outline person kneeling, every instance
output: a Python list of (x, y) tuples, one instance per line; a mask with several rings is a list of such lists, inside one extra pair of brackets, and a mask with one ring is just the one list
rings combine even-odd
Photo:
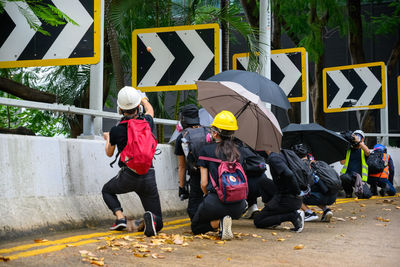
[(267, 151), (268, 157), (268, 162), (273, 180), (276, 187), (276, 191), (272, 197), (262, 197), (269, 200), (259, 214), (255, 215), (254, 223), (257, 228), (268, 228), (277, 226), (286, 221), (290, 221), (295, 227), (290, 230), (297, 232), (301, 232), (304, 227), (304, 212), (300, 209), (302, 204), (302, 200), (300, 196), (301, 191), (292, 171), (289, 169), (287, 161), (282, 153), (276, 153)]
[[(200, 204), (192, 220), (191, 227), (193, 233), (197, 235), (211, 231), (215, 231), (220, 228), (219, 234), (222, 240), (233, 239), (233, 234), (231, 229), (232, 223), (232, 219), (239, 219), (246, 207), (245, 199), (246, 199), (248, 190), (247, 179), (241, 166), (242, 162), (240, 149), (233, 141), (233, 134), (238, 128), (236, 119), (232, 113), (228, 111), (221, 111), (215, 118), (211, 125), (212, 137), (215, 143), (204, 146), (200, 153), (198, 164), (200, 168), (201, 182), (201, 188), (204, 194), (203, 200)], [(224, 195), (221, 189), (228, 184), (226, 179), (229, 179), (229, 185), (236, 187), (242, 194)], [(220, 172), (224, 168), (226, 172)]]

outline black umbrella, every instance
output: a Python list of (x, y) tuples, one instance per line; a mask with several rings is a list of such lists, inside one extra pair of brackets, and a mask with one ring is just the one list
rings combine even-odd
[(253, 72), (238, 70), (228, 70), (223, 72), (209, 78), (208, 81), (228, 81), (235, 82), (241, 84), (244, 88), (253, 93), (259, 96), (262, 101), (266, 102), (271, 104), (282, 108), (286, 110), (291, 108), (290, 104), (286, 95), (282, 88), (278, 85), (272, 81), (261, 75), (257, 73)]
[(308, 124), (290, 124), (286, 127), (282, 129), (283, 134), (282, 143), (282, 147), (290, 149), (293, 145), (301, 143), (306, 144), (312, 149), (312, 153), (316, 160), (321, 160), (326, 162), (329, 164), (345, 159), (347, 150), (349, 145), (348, 141), (338, 134), (319, 125), (314, 123)]

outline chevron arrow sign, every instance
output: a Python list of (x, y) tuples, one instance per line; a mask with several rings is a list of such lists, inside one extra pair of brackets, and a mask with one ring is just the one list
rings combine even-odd
[[(306, 57), (306, 49), (300, 46), (299, 48), (271, 50), (271, 80), (278, 84), (285, 92), (290, 102), (301, 102), (306, 100), (307, 94), (307, 82), (308, 78), (307, 74)], [(248, 70), (249, 60), (249, 53), (233, 54), (232, 67), (233, 69), (244, 70)]]
[(132, 65), (132, 85), (142, 91), (148, 92), (155, 91), (161, 91), (184, 90), (196, 89), (195, 80), (204, 80), (218, 73), (219, 71), (219, 24), (204, 24), (202, 25), (197, 25), (157, 28), (134, 30), (132, 37)]
[(386, 104), (386, 87), (385, 74), (386, 68), (384, 62), (377, 62), (373, 63), (369, 63), (328, 68), (323, 69), (323, 105), (325, 113), (356, 110), (375, 109), (385, 108)]
[[(6, 1), (3, 3), (4, 7), (4, 12), (0, 14), (0, 68), (28, 67), (37, 66), (66, 65), (89, 64), (96, 64), (100, 58), (100, 0), (41, 0), (42, 3), (54, 6), (63, 12), (74, 21), (77, 25), (70, 23), (54, 26), (49, 25), (39, 20), (39, 19), (25, 1)], [(46, 31), (50, 33), (50, 37), (34, 30), (29, 25), (26, 19), (21, 12), (23, 12), (33, 20), (37, 22)]]

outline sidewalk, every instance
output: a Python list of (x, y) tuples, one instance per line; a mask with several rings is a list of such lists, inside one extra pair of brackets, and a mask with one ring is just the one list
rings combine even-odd
[(376, 198), (367, 200), (339, 199), (332, 207), (334, 217), (331, 223), (315, 222), (307, 222), (303, 233), (294, 233), (289, 230), (290, 222), (275, 229), (255, 229), (252, 220), (241, 219), (233, 222), (234, 240), (225, 242), (218, 240), (216, 233), (200, 236), (190, 235), (190, 225), (188, 218), (169, 218), (161, 234), (155, 238), (144, 237), (142, 233), (134, 233), (107, 231), (107, 228), (85, 229), (79, 232), (69, 232), (4, 243), (0, 241), (0, 254), (7, 262), (0, 262), (0, 266), (90, 266), (90, 264), (109, 266), (226, 266), (234, 265), (249, 266), (394, 266), (400, 266), (400, 197)]

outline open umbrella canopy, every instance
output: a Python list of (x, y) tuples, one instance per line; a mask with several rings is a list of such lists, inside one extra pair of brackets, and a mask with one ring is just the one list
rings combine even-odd
[(301, 143), (307, 144), (312, 149), (312, 153), (316, 160), (321, 160), (326, 162), (329, 164), (345, 159), (346, 154), (349, 144), (347, 140), (335, 132), (327, 129), (316, 123), (304, 124), (293, 124), (293, 123), (282, 129), (283, 134), (282, 147), (290, 149), (293, 145)]
[(262, 101), (266, 102), (271, 104), (282, 108), (286, 110), (291, 108), (290, 104), (286, 95), (282, 88), (274, 82), (261, 75), (257, 73), (253, 72), (238, 70), (227, 70), (209, 78), (208, 81), (229, 81), (238, 83), (246, 89), (251, 92), (259, 96)]
[(273, 114), (267, 110), (264, 104), (258, 96), (250, 92), (238, 83), (232, 82), (197, 81), (198, 95), (198, 102), (213, 116), (224, 110), (232, 112), (237, 119), (239, 129), (235, 132), (235, 136), (254, 149), (259, 150), (267, 150), (279, 152), (281, 143), (282, 133), (278, 122)]

